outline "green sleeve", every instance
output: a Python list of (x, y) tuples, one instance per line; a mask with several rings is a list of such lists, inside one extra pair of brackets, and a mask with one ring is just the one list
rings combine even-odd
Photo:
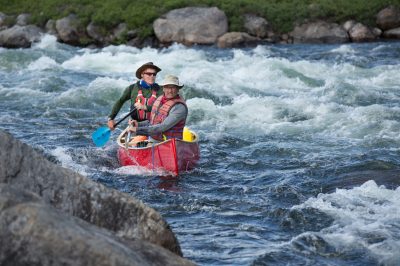
[(120, 98), (116, 101), (109, 116), (109, 118), (114, 119), (117, 115), (124, 103), (130, 99), (131, 95), (131, 86), (128, 86), (124, 91)]

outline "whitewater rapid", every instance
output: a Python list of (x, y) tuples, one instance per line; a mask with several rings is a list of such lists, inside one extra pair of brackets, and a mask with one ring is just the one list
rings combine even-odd
[[(185, 255), (200, 265), (286, 264), (361, 265), (395, 265), (399, 262), (400, 236), (400, 178), (397, 172), (400, 167), (400, 42), (333, 45), (264, 45), (242, 49), (218, 49), (214, 47), (173, 45), (162, 49), (128, 47), (124, 45), (93, 49), (71, 47), (57, 42), (53, 36), (45, 35), (41, 42), (28, 49), (0, 49), (0, 126), (45, 154), (52, 161), (111, 187), (131, 194), (160, 211), (171, 225), (180, 242)], [(120, 167), (116, 159), (116, 146), (112, 139), (102, 150), (91, 144), (91, 133), (105, 123), (113, 104), (127, 86), (136, 80), (134, 74), (138, 67), (149, 60), (161, 67), (157, 82), (168, 74), (177, 75), (185, 86), (182, 91), (189, 109), (188, 126), (200, 135), (201, 159), (197, 169), (172, 182), (160, 179), (159, 174), (137, 167)], [(129, 110), (126, 104), (118, 116)], [(117, 129), (112, 138), (116, 137), (121, 129)]]

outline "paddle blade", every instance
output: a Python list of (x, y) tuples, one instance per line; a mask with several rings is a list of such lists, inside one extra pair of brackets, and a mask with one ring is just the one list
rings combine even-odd
[(92, 134), (92, 139), (95, 144), (97, 147), (101, 147), (105, 145), (105, 143), (109, 140), (111, 133), (110, 129), (107, 127), (102, 127), (98, 129)]

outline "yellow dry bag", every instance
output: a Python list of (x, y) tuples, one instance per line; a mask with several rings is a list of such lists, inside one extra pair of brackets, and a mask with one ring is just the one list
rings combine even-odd
[(183, 134), (183, 140), (189, 142), (193, 142), (194, 140), (194, 134), (188, 129), (190, 128), (184, 127)]

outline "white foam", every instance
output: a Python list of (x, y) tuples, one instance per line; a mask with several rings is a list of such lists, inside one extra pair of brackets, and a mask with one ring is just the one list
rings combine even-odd
[(50, 150), (50, 154), (54, 156), (60, 161), (62, 166), (67, 168), (72, 169), (82, 175), (87, 175), (86, 168), (84, 165), (77, 164), (68, 153), (68, 149), (64, 147), (59, 146), (52, 150)]
[(333, 224), (319, 233), (328, 243), (336, 247), (337, 250), (342, 250), (357, 249), (361, 246), (368, 250), (371, 256), (375, 257), (382, 263), (388, 265), (395, 265), (396, 261), (400, 261), (400, 254), (395, 250), (400, 250), (400, 232), (399, 228), (400, 220), (400, 186), (395, 190), (388, 189), (383, 186), (379, 186), (372, 180), (352, 189), (337, 189), (336, 192), (329, 194), (320, 194), (315, 198), (311, 198), (302, 204), (293, 207), (293, 209), (315, 208), (325, 213), (334, 219)]
[(85, 105), (89, 103), (92, 105), (95, 104), (101, 104), (103, 107), (105, 100), (110, 106), (116, 101), (111, 95), (115, 94), (116, 90), (120, 95), (126, 86), (127, 87), (130, 83), (123, 79), (117, 79), (105, 77), (98, 77), (87, 86), (75, 87), (56, 95), (52, 98), (50, 102), (58, 106), (66, 106), (71, 107), (75, 106), (80, 108)]
[[(113, 105), (116, 94), (120, 95), (125, 87), (136, 80), (134, 73), (139, 66), (146, 62), (152, 61), (163, 69), (157, 77), (157, 82), (161, 81), (166, 74), (176, 74), (185, 85), (184, 92), (187, 96), (192, 88), (205, 96), (189, 100), (189, 117), (204, 112), (203, 121), (195, 121), (200, 126), (216, 128), (214, 138), (224, 134), (245, 135), (249, 137), (271, 134), (305, 134), (309, 137), (328, 138), (345, 138), (355, 141), (369, 141), (379, 138), (398, 140), (400, 125), (394, 117), (400, 116), (400, 110), (392, 105), (383, 105), (378, 102), (394, 102), (400, 100), (398, 94), (400, 73), (397, 65), (384, 65), (367, 69), (348, 63), (331, 64), (324, 61), (289, 60), (279, 56), (279, 49), (261, 45), (249, 50), (232, 49), (223, 56), (217, 56), (207, 50), (185, 47), (177, 43), (167, 48), (161, 49), (146, 48), (142, 49), (126, 46), (109, 46), (102, 49), (81, 49), (71, 58), (58, 65), (58, 61), (50, 55), (43, 56), (28, 66), (29, 71), (51, 70), (55, 68), (78, 72), (87, 72), (99, 76), (87, 85), (79, 87), (73, 87), (53, 98), (56, 103), (64, 104), (64, 101), (78, 105), (93, 103)], [(329, 52), (352, 54), (356, 48), (349, 45), (343, 45)], [(41, 45), (55, 41), (51, 36), (45, 36)], [(13, 93), (19, 94), (24, 91), (19, 88), (13, 88)], [(374, 98), (378, 103), (373, 107)]]
[(7, 98), (11, 100), (17, 100), (15, 99), (21, 100), (23, 99), (29, 101), (30, 105), (31, 104), (35, 103), (40, 100), (41, 97), (46, 97), (47, 93), (33, 88), (25, 87), (11, 87), (7, 88), (3, 87), (4, 88), (0, 88), (0, 91), (2, 98)]
[(62, 63), (62, 66), (68, 69), (82, 71), (94, 71), (105, 74), (116, 73), (126, 73), (132, 75), (134, 78), (134, 73), (138, 67), (147, 62), (152, 61), (159, 65), (160, 60), (159, 59), (160, 55), (158, 50), (149, 48), (145, 48), (141, 50), (132, 47), (124, 46), (110, 46), (100, 50), (82, 49), (83, 54), (76, 55), (72, 58)]
[(165, 171), (163, 171), (159, 169), (155, 169), (153, 170), (149, 169), (139, 166), (124, 166), (116, 169), (113, 172), (119, 175), (130, 175), (149, 176), (161, 176), (168, 175), (169, 173)]
[(356, 51), (349, 45), (340, 45), (339, 47), (331, 50), (331, 52), (346, 54), (355, 54)]
[(38, 43), (34, 43), (32, 48), (46, 49), (55, 50), (58, 48), (57, 37), (53, 35), (45, 34), (44, 33)]
[(33, 71), (39, 70), (52, 69), (58, 66), (58, 65), (55, 60), (46, 56), (42, 56), (37, 60), (33, 62), (28, 65), (28, 70)]

